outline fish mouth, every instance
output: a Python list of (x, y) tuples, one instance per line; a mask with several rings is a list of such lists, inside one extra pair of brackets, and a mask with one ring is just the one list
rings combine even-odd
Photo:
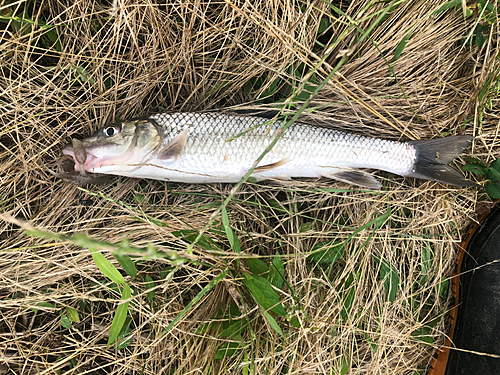
[[(84, 168), (86, 172), (92, 172), (95, 167), (97, 166), (98, 158), (94, 155), (86, 151), (86, 158), (83, 164)], [(63, 154), (71, 157), (75, 163), (74, 166), (75, 171), (81, 171), (80, 166), (82, 163), (79, 162), (76, 157), (73, 145), (69, 144), (65, 146), (63, 150)]]

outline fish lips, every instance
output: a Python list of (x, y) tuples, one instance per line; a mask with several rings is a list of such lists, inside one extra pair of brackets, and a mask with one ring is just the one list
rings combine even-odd
[[(80, 165), (83, 165), (86, 171), (92, 172), (91, 167), (88, 163), (97, 158), (93, 154), (89, 153), (83, 146), (80, 140), (76, 142), (74, 140), (73, 145), (71, 144), (66, 145), (63, 149), (63, 154), (69, 156), (73, 159), (75, 163), (74, 167), (75, 171), (80, 171)], [(76, 145), (76, 151), (74, 146), (74, 145)]]

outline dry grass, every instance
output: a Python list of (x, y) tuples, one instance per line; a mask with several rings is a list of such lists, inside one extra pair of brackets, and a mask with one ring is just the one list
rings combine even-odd
[[(471, 154), (489, 163), (499, 157), (499, 98), (491, 96), (491, 109), (485, 109), (481, 90), (498, 68), (498, 21), (492, 24), (482, 49), (460, 42), (478, 19), (473, 16), (465, 19), (453, 10), (432, 15), (445, 1), (403, 1), (373, 28), (369, 38), (358, 41), (384, 11), (384, 4), (361, 0), (334, 3), (347, 16), (340, 16), (324, 1), (174, 2), (165, 5), (144, 1), (45, 0), (42, 4), (21, 0), (0, 6), (2, 17), (0, 88), (0, 210), (39, 228), (63, 234), (80, 233), (117, 244), (125, 237), (135, 246), (152, 246), (186, 256), (187, 244), (171, 233), (180, 230), (202, 230), (232, 186), (167, 184), (118, 178), (106, 187), (91, 187), (90, 192), (102, 192), (109, 200), (54, 179), (43, 166), (57, 159), (70, 136), (87, 134), (113, 120), (163, 111), (213, 110), (235, 106), (254, 108), (287, 96), (286, 86), (298, 87), (304, 74), (295, 75), (291, 66), (317, 67), (318, 82), (329, 74), (343, 55), (350, 54), (349, 60), (313, 100), (307, 120), (391, 138), (428, 138), (450, 133), (474, 134), (477, 138)], [(109, 328), (120, 299), (120, 291), (100, 273), (87, 249), (26, 235), (18, 227), (2, 220), (0, 231), (0, 373), (44, 374), (61, 373), (195, 374), (251, 373), (292, 374), (420, 374), (425, 372), (435, 348), (444, 341), (449, 300), (445, 282), (453, 264), (457, 244), (484, 193), (380, 174), (387, 188), (378, 194), (363, 192), (328, 180), (246, 184), (228, 205), (229, 219), (241, 245), (242, 253), (232, 252), (218, 216), (207, 234), (220, 250), (195, 247), (193, 255), (200, 264), (188, 261), (175, 265), (168, 259), (136, 260), (139, 277), (125, 279), (135, 292), (130, 307), (130, 346), (120, 350), (106, 347)], [(285, 284), (278, 291), (288, 317), (274, 315), (284, 334), (279, 336), (242, 281), (250, 266), (240, 259), (258, 256), (269, 264), (276, 254), (283, 261)], [(345, 252), (336, 262), (320, 263), (311, 260), (321, 242), (345, 241)], [(166, 335), (161, 332), (211, 280), (225, 270), (230, 271), (224, 281), (214, 286)], [(394, 302), (387, 301), (388, 278), (383, 279), (384, 265), (390, 265), (399, 278)], [(69, 307), (75, 308), (81, 320), (69, 329), (61, 327), (61, 314)], [(393, 64), (394, 50), (411, 27), (414, 31), (400, 58)], [(238, 319), (246, 326), (230, 339), (219, 334)], [(216, 360), (216, 352), (229, 341), (240, 345), (233, 354)], [(25, 11), (30, 20), (21, 29), (7, 16)], [(155, 298), (148, 302), (146, 274), (155, 281)], [(317, 32), (323, 18), (331, 25), (318, 39)], [(390, 220), (367, 225), (390, 211)], [(392, 77), (387, 62), (395, 68)], [(421, 333), (427, 344), (416, 338)]]

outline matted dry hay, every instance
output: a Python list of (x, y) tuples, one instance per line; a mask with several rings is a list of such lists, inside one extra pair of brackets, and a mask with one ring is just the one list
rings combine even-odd
[[(305, 120), (389, 138), (430, 138), (452, 133), (476, 135), (475, 147), (467, 152), (489, 163), (499, 156), (499, 100), (491, 95), (491, 109), (483, 111), (481, 89), (498, 68), (498, 21), (491, 24), (483, 47), (462, 43), (478, 20), (477, 15), (464, 18), (455, 8), (433, 15), (446, 1), (345, 2), (307, 1), (174, 1), (164, 4), (142, 1), (48, 0), (41, 2), (1, 2), (0, 210), (37, 228), (64, 234), (80, 234), (117, 244), (125, 237), (134, 246), (155, 248), (197, 261), (174, 264), (169, 259), (137, 260), (139, 274), (134, 280), (124, 274), (135, 293), (129, 307), (130, 343), (124, 350), (106, 346), (111, 322), (120, 300), (120, 289), (99, 272), (88, 250), (70, 244), (29, 236), (4, 218), (0, 227), (0, 372), (26, 374), (192, 374), (254, 373), (259, 374), (424, 374), (436, 347), (443, 343), (447, 330), (446, 313), (451, 303), (447, 283), (460, 237), (474, 214), (478, 200), (487, 201), (485, 193), (378, 173), (385, 186), (380, 192), (367, 192), (325, 179), (245, 184), (227, 206), (231, 224), (242, 246), (240, 255), (231, 250), (218, 215), (206, 234), (221, 250), (215, 251), (196, 245), (192, 255), (186, 252), (188, 244), (172, 233), (182, 230), (201, 231), (233, 186), (172, 184), (117, 178), (107, 186), (90, 186), (86, 192), (54, 178), (44, 167), (60, 157), (62, 147), (74, 136), (85, 136), (109, 122), (161, 111), (221, 110), (233, 106), (250, 109), (267, 107), (290, 87), (298, 88), (304, 75), (295, 73), (302, 62), (304, 72), (318, 66), (314, 77), (319, 84), (347, 54), (349, 59), (313, 100)], [(242, 281), (249, 264), (241, 258), (258, 257), (269, 265), (277, 257), (283, 261), (285, 283), (277, 291), (288, 316), (273, 315), (284, 335), (280, 335)], [(204, 287), (224, 270), (230, 270), (224, 280), (208, 291), (166, 335), (161, 333)], [(336, 244), (345, 241), (345, 252), (329, 264), (313, 261), (319, 247), (329, 241)], [(61, 316), (74, 307), (80, 319), (68, 329), (61, 327)], [(411, 29), (411, 35), (399, 59), (392, 61), (397, 47)], [(240, 319), (243, 328), (230, 338), (222, 332)], [(154, 280), (155, 299), (148, 301), (146, 274)], [(104, 252), (118, 269), (122, 269), (109, 252)]]

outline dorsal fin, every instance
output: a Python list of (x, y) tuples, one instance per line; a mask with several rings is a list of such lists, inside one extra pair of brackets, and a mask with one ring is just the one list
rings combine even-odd
[(164, 147), (158, 152), (157, 158), (161, 160), (176, 160), (182, 153), (184, 149), (187, 139), (188, 129), (186, 129), (181, 132), (171, 141)]

